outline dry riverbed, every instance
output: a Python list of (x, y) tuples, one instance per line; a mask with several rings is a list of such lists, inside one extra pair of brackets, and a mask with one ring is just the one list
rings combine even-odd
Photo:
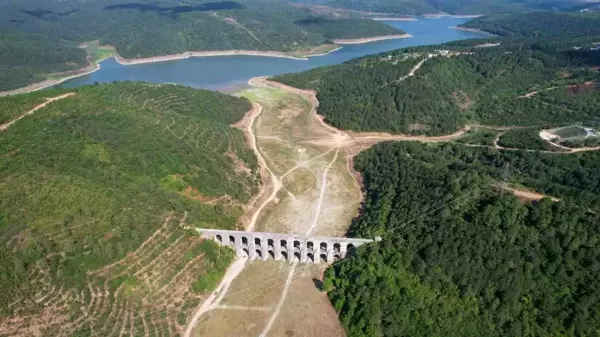
[[(258, 215), (254, 230), (313, 235), (343, 236), (358, 210), (360, 199), (358, 185), (348, 167), (346, 151), (337, 132), (327, 127), (314, 116), (313, 103), (309, 98), (277, 88), (257, 86), (262, 83), (255, 83), (253, 87), (240, 93), (262, 107), (261, 114), (254, 120), (253, 131), (259, 151), (269, 169), (280, 183), (275, 198), (266, 205)], [(216, 307), (200, 317), (194, 332), (194, 336), (332, 336), (344, 336), (344, 332), (326, 295), (318, 291), (313, 280), (321, 277), (324, 266), (268, 261), (249, 262), (237, 278), (231, 283), (228, 291)], [(311, 143), (316, 139), (330, 139), (327, 145)]]

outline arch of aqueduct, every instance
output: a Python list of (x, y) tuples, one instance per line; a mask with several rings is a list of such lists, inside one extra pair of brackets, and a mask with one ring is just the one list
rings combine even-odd
[(316, 263), (324, 262), (329, 263), (345, 257), (349, 251), (365, 243), (373, 242), (375, 240), (337, 237), (304, 236), (300, 235), (260, 232), (254, 232), (208, 229), (204, 229), (196, 228), (202, 237), (216, 241), (218, 244), (232, 247), (235, 251), (237, 256), (241, 257), (246, 256), (252, 259), (258, 259), (265, 260), (270, 257), (276, 260), (285, 260), (289, 261), (298, 260), (301, 262)]

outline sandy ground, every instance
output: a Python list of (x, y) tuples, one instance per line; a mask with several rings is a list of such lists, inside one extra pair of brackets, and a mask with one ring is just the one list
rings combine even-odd
[(50, 98), (46, 98), (46, 101), (43, 103), (38, 105), (32, 109), (24, 113), (18, 117), (10, 121), (0, 125), (0, 131), (3, 131), (15, 123), (19, 120), (27, 116), (32, 114), (38, 110), (43, 108), (49, 104), (55, 101), (66, 98), (77, 94), (73, 93), (67, 93), (62, 95)]
[(510, 192), (518, 198), (530, 201), (535, 201), (540, 200), (544, 198), (550, 198), (552, 201), (557, 202), (561, 200), (561, 199), (547, 195), (527, 190), (514, 188), (507, 186), (495, 185), (494, 187)]
[[(272, 176), (271, 181), (280, 181), (279, 188), (271, 189), (277, 196), (268, 199), (264, 207), (258, 211), (254, 229), (286, 233), (326, 235), (343, 235), (357, 212), (361, 198), (357, 182), (348, 167), (346, 151), (342, 146), (340, 132), (326, 125), (315, 116), (313, 103), (310, 96), (302, 96), (276, 88), (256, 86), (241, 93), (263, 108), (252, 123), (246, 123), (253, 131), (258, 150)], [(315, 335), (344, 336), (344, 332), (325, 294), (319, 292), (312, 281), (319, 278), (323, 266), (294, 263), (283, 263), (269, 260), (265, 262), (253, 261), (231, 282), (230, 289), (224, 296), (222, 301), (213, 301), (213, 309), (200, 316), (194, 336), (287, 336), (308, 336)], [(326, 144), (310, 144), (311, 139), (330, 139)], [(291, 316), (286, 313), (298, 311), (301, 315)]]
[(289, 52), (271, 51), (241, 50), (228, 50), (206, 51), (188, 51), (183, 53), (145, 58), (126, 59), (118, 55), (115, 57), (118, 63), (125, 65), (131, 65), (170, 61), (190, 58), (195, 57), (231, 56), (235, 55), (258, 56), (269, 57), (286, 58), (298, 60), (306, 60), (310, 57), (325, 55), (339, 49), (339, 47), (334, 45), (326, 45), (322, 46), (318, 46), (309, 50)]
[(377, 41), (392, 39), (399, 39), (412, 37), (412, 35), (408, 34), (402, 34), (398, 35), (378, 36), (372, 37), (352, 39), (334, 39), (333, 41), (334, 43), (343, 45), (344, 44), (359, 44), (372, 42)]

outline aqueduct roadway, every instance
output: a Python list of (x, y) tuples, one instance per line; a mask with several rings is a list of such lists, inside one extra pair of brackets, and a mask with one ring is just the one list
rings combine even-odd
[(375, 240), (338, 237), (306, 236), (300, 235), (275, 233), (238, 231), (196, 228), (202, 237), (216, 241), (218, 244), (228, 246), (234, 249), (237, 256), (265, 260), (270, 257), (276, 260), (298, 261), (302, 263), (329, 263), (345, 257), (348, 252), (365, 243), (373, 242)]

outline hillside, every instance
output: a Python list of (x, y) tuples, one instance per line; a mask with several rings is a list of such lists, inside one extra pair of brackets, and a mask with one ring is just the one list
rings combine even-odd
[[(600, 94), (596, 91), (569, 91), (573, 86), (580, 87), (598, 79), (599, 51), (587, 48), (559, 50), (554, 41), (540, 42), (523, 40), (502, 42), (492, 41), (466, 41), (437, 46), (409, 48), (353, 60), (340, 65), (315, 69), (302, 73), (274, 76), (274, 80), (296, 87), (316, 90), (320, 104), (318, 110), (328, 123), (340, 128), (361, 131), (379, 131), (397, 133), (430, 134), (434, 135), (454, 132), (466, 124), (503, 125), (512, 126), (555, 125), (571, 122), (587, 122), (600, 118), (600, 111), (594, 104)], [(482, 48), (487, 43), (493, 47)]]
[[(600, 285), (598, 213), (587, 209), (591, 202), (598, 210), (598, 183), (587, 184), (598, 179), (594, 169), (600, 162), (598, 152), (573, 155), (537, 154), (472, 148), (461, 145), (431, 145), (403, 143), (388, 143), (378, 145), (355, 158), (356, 168), (363, 173), (366, 189), (366, 208), (351, 230), (363, 238), (381, 234), (383, 241), (378, 244), (360, 248), (355, 256), (338, 262), (327, 271), (324, 286), (350, 337), (383, 336), (593, 336), (600, 326), (600, 317), (597, 311), (600, 295), (597, 290)], [(551, 192), (566, 200), (556, 203), (546, 199), (538, 203), (520, 202), (510, 194), (500, 193), (493, 187), (508, 171), (510, 183), (533, 183), (546, 187), (563, 186)]]
[[(318, 17), (317, 23), (307, 27), (302, 22), (315, 19), (310, 12), (291, 6), (283, 0), (235, 1), (207, 2), (197, 1), (176, 4), (166, 0), (150, 3), (102, 0), (93, 2), (85, 1), (72, 2), (29, 0), (29, 1), (0, 3), (0, 27), (3, 37), (0, 41), (3, 57), (0, 61), (0, 66), (6, 75), (0, 78), (0, 91), (17, 88), (40, 80), (49, 73), (80, 68), (86, 64), (85, 53), (76, 47), (81, 43), (98, 40), (100, 44), (114, 46), (118, 54), (125, 58), (142, 58), (181, 53), (187, 51), (240, 50), (277, 51), (288, 52), (309, 51), (315, 47), (330, 44), (332, 39), (370, 37), (374, 36), (402, 34), (403, 32), (382, 23), (357, 19), (337, 19)], [(5, 32), (12, 35), (4, 36)]]
[(480, 17), (469, 21), (461, 25), (462, 27), (482, 30), (497, 35), (506, 37), (541, 38), (562, 39), (582, 37), (600, 36), (600, 13), (585, 13), (581, 14), (542, 12), (532, 12), (534, 13), (510, 14), (500, 14)]
[(242, 132), (229, 126), (252, 108), (247, 100), (216, 93), (171, 85), (150, 85), (142, 83), (118, 83), (84, 87), (72, 90), (52, 90), (0, 99), (0, 105), (8, 109), (3, 120), (11, 120), (51, 97), (54, 101), (24, 117), (0, 133), (0, 276), (0, 331), (6, 336), (40, 335), (47, 336), (113, 336), (126, 334), (139, 335), (175, 335), (183, 331), (192, 311), (202, 299), (202, 295), (213, 287), (232, 258), (232, 253), (200, 239), (189, 227), (213, 227), (233, 229), (245, 203), (256, 193), (259, 178), (256, 160), (251, 151), (245, 147)]
[(368, 12), (403, 15), (417, 15), (443, 13), (459, 15), (476, 15), (509, 12), (523, 12), (539, 10), (562, 11), (577, 11), (588, 8), (594, 8), (595, 4), (590, 2), (574, 0), (559, 2), (551, 0), (533, 0), (517, 1), (495, 0), (409, 0), (402, 1), (392, 0), (374, 0), (370, 1), (352, 0), (294, 0), (297, 2), (312, 5), (326, 6), (357, 11)]

